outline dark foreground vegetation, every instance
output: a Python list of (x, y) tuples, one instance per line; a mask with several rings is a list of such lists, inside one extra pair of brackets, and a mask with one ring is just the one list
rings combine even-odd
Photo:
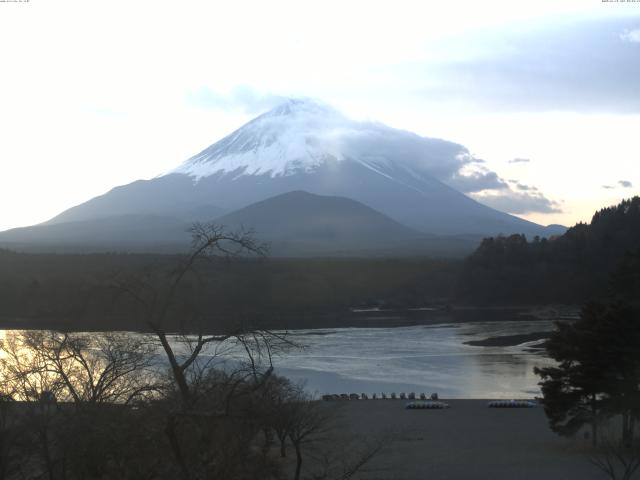
[(333, 432), (331, 412), (307, 396), (301, 388), (273, 374), (272, 355), (295, 345), (283, 334), (238, 323), (222, 334), (169, 337), (168, 327), (180, 326), (180, 332), (202, 332), (198, 298), (192, 295), (198, 278), (197, 265), (212, 255), (260, 253), (260, 247), (244, 234), (230, 234), (215, 226), (195, 226), (193, 251), (164, 276), (139, 274), (117, 277), (112, 287), (150, 332), (149, 336), (108, 333), (65, 333), (41, 330), (8, 332), (0, 345), (0, 479), (216, 479), (300, 479), (304, 471), (319, 479), (348, 479), (380, 450), (382, 443), (362, 441), (347, 450), (336, 442), (309, 448)]
[(0, 479), (209, 479), (292, 479), (307, 478), (346, 479), (368, 462), (382, 448), (382, 441), (375, 439), (350, 439), (348, 435), (340, 435), (332, 445), (321, 442), (339, 433), (333, 412), (328, 406), (311, 400), (300, 387), (272, 374), (266, 349), (276, 349), (284, 340), (262, 332), (261, 336), (239, 334), (227, 339), (245, 351), (244, 360), (225, 370), (209, 358), (206, 363), (200, 359), (198, 348), (214, 337), (209, 337), (187, 344), (187, 353), (178, 359), (177, 368), (167, 375), (164, 367), (155, 360), (155, 344), (140, 337), (116, 334), (64, 334), (48, 331), (11, 332), (2, 342), (3, 355), (0, 364)]
[[(611, 479), (632, 479), (640, 466), (640, 438), (636, 426), (640, 418), (640, 274), (638, 250), (627, 252), (619, 262), (610, 252), (638, 245), (636, 238), (640, 224), (640, 203), (637, 198), (618, 207), (598, 212), (593, 223), (601, 229), (574, 232), (569, 238), (583, 245), (583, 263), (594, 269), (595, 285), (601, 284), (601, 292), (584, 305), (579, 319), (571, 322), (558, 322), (545, 345), (547, 355), (556, 361), (556, 365), (534, 370), (540, 376), (544, 407), (551, 429), (562, 436), (573, 436), (582, 431), (586, 438), (590, 438), (594, 447), (589, 460)], [(592, 247), (602, 255), (596, 259), (587, 253)], [(600, 279), (608, 270), (609, 274), (608, 283)], [(603, 258), (611, 262), (615, 268), (603, 262)]]
[(611, 479), (632, 479), (640, 466), (640, 437), (637, 430), (637, 424), (640, 419), (640, 311), (634, 299), (617, 299), (608, 303), (591, 302), (584, 307), (580, 319), (570, 323), (559, 323), (546, 344), (546, 353), (558, 363), (554, 366), (534, 369), (540, 377), (544, 408), (551, 430), (563, 436), (572, 437), (583, 431), (585, 439), (591, 439), (593, 449), (589, 454), (589, 460)]

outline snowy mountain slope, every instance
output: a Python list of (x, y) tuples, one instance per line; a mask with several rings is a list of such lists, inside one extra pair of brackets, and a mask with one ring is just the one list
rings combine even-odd
[(189, 159), (170, 173), (186, 174), (197, 180), (214, 175), (230, 176), (234, 179), (246, 175), (278, 177), (304, 173), (311, 174), (327, 163), (353, 161), (391, 180), (402, 182), (402, 174), (419, 181), (424, 181), (429, 177), (448, 169), (455, 160), (456, 156), (469, 154), (464, 147), (450, 142), (422, 137), (410, 132), (394, 129), (378, 123), (352, 121), (330, 107), (313, 101), (293, 99), (254, 119), (238, 130)]
[(450, 187), (442, 181), (460, 168), (469, 153), (463, 146), (442, 140), (426, 138), (377, 123), (352, 121), (328, 106), (310, 100), (291, 100), (258, 117), (160, 177), (115, 188), (109, 192), (64, 212), (48, 222), (56, 223), (130, 214), (170, 215), (186, 220), (186, 212), (193, 212), (203, 205), (212, 205), (229, 212), (286, 192), (301, 190), (319, 195), (340, 196), (358, 201), (407, 226), (426, 233), (487, 235), (517, 233), (546, 235), (547, 231), (541, 226), (484, 206)]

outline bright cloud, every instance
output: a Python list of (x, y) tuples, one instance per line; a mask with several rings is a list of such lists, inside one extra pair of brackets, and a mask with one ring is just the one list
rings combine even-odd
[(621, 34), (619, 36), (621, 40), (632, 43), (640, 43), (640, 29), (637, 29), (633, 30), (627, 30)]

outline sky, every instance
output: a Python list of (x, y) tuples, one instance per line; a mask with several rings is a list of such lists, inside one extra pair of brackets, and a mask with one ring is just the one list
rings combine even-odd
[(500, 0), (443, 2), (411, 1), (175, 1), (6, 0), (0, 3), (0, 230), (42, 222), (113, 187), (164, 173), (287, 97), (319, 98), (355, 119), (380, 121), (390, 126), (463, 144), (474, 157), (473, 171), (461, 171), (456, 187), (483, 203), (542, 224), (588, 222), (595, 210), (640, 193), (640, 2), (589, 0), (542, 0), (518, 2)]

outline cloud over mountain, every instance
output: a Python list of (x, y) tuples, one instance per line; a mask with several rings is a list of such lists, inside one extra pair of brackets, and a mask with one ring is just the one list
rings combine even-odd
[[(552, 211), (557, 207), (538, 192), (516, 192), (501, 178), (460, 144), (392, 128), (377, 122), (354, 121), (324, 103), (305, 99), (289, 99), (191, 157), (174, 169), (156, 178), (124, 185), (60, 214), (48, 223), (55, 224), (125, 215), (154, 215), (193, 218), (193, 212), (232, 211), (294, 190), (325, 196), (339, 196), (357, 201), (406, 226), (421, 232), (441, 235), (458, 234), (478, 235), (517, 232), (545, 234), (541, 226), (503, 212)], [(492, 203), (504, 210), (495, 210), (482, 203)]]
[(240, 85), (225, 93), (203, 86), (193, 91), (189, 94), (187, 99), (191, 104), (203, 109), (238, 110), (249, 114), (253, 114), (270, 109), (286, 100), (286, 98), (278, 95), (261, 93), (246, 85)]
[(460, 191), (466, 193), (471, 193), (486, 190), (498, 190), (509, 189), (509, 185), (494, 172), (492, 171), (487, 170), (483, 171), (478, 171), (465, 174), (458, 172), (454, 173), (450, 179), (446, 183)]
[(493, 208), (513, 214), (540, 213), (559, 213), (563, 211), (559, 202), (548, 199), (542, 193), (535, 191), (535, 187), (527, 187), (528, 191), (501, 190), (496, 192), (484, 192), (470, 195), (475, 199)]

